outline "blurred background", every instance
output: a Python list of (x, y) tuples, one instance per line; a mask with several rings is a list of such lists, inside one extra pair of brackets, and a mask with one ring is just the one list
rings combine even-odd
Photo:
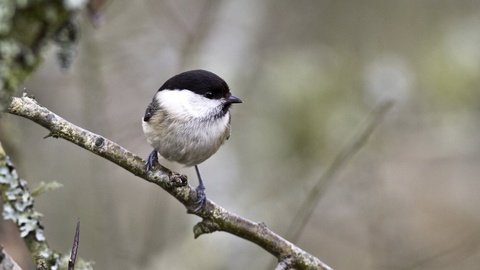
[[(165, 80), (182, 71), (199, 68), (210, 70), (227, 81), (233, 94), (245, 100), (232, 108), (232, 136), (219, 152), (200, 166), (210, 199), (233, 212), (254, 221), (263, 221), (272, 231), (284, 236), (307, 195), (338, 152), (360, 129), (376, 106), (387, 99), (396, 103), (366, 145), (336, 176), (324, 193), (296, 244), (335, 269), (479, 269), (480, 258), (480, 2), (468, 0), (450, 1), (389, 1), (377, 0), (355, 1), (308, 0), (294, 1), (213, 0), (191, 1), (152, 0), (107, 2), (102, 12), (102, 23), (95, 28), (86, 12), (77, 17), (81, 34), (75, 62), (68, 71), (62, 70), (56, 61), (57, 47), (46, 51), (44, 63), (24, 86), (41, 104), (72, 123), (111, 139), (138, 155), (146, 157), (151, 150), (141, 130), (141, 119), (150, 100)], [(64, 252), (71, 250), (77, 218), (81, 220), (79, 257), (95, 261), (94, 269), (268, 269), (275, 258), (256, 245), (220, 231), (194, 240), (192, 229), (200, 218), (187, 214), (183, 206), (161, 189), (66, 141), (42, 138), (49, 133), (37, 124), (16, 116), (7, 115), (1, 119), (1, 140), (21, 176), (34, 188), (39, 182), (59, 181), (64, 187), (36, 198), (36, 210), (44, 214), (45, 234), (51, 248)], [(170, 168), (188, 175), (192, 186), (197, 185), (194, 169), (163, 163)]]

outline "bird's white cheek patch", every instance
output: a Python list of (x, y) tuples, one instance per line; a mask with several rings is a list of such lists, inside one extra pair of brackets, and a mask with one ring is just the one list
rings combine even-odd
[(206, 118), (221, 106), (221, 100), (208, 99), (200, 95), (194, 93), (188, 90), (161, 90), (156, 95), (156, 99), (159, 104), (168, 112), (173, 116), (181, 118), (192, 118), (190, 117)]

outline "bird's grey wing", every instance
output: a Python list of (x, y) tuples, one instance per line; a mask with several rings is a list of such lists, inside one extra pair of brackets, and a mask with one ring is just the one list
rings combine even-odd
[(152, 100), (152, 101), (148, 106), (145, 113), (143, 120), (143, 121), (148, 122), (150, 119), (155, 113), (159, 108), (159, 104), (155, 97)]

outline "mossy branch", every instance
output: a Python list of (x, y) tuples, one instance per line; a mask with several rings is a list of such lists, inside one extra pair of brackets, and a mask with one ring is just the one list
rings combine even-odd
[[(33, 99), (24, 94), (21, 98), (12, 98), (7, 109), (9, 113), (27, 118), (44, 127), (50, 131), (49, 136), (67, 140), (89, 151), (105, 158), (141, 178), (161, 187), (187, 207), (196, 201), (196, 190), (184, 181), (185, 176), (180, 176), (161, 166), (148, 173), (144, 167), (144, 160), (117, 144), (101, 136), (88, 131), (70, 123), (46, 108), (41, 106)], [(296, 269), (332, 269), (317, 258), (284, 239), (268, 229), (264, 223), (255, 223), (228, 211), (222, 207), (207, 199), (204, 207), (195, 213), (189, 212), (204, 219), (193, 228), (195, 237), (208, 233), (219, 231), (227, 232), (255, 243), (274, 256), (281, 262), (289, 257), (289, 264)]]
[[(41, 223), (41, 214), (33, 209), (34, 199), (27, 186), (27, 182), (20, 178), (13, 165), (4, 151), (0, 142), (0, 195), (3, 202), (3, 208), (2, 215), (4, 219), (9, 219), (13, 221), (19, 229), (20, 235), (23, 238), (33, 260), (37, 261), (37, 269), (67, 269), (68, 256), (50, 249), (43, 234), (43, 227)], [(6, 254), (0, 253), (0, 269), (5, 270), (20, 269), (8, 260), (4, 261)], [(92, 270), (92, 263), (84, 261), (83, 259), (77, 259), (77, 270)], [(41, 190), (45, 191), (46, 187)], [(2, 250), (0, 245), (0, 252)]]
[(58, 38), (63, 27), (77, 12), (82, 6), (66, 6), (66, 1), (60, 0), (38, 1), (26, 1), (2, 0), (0, 6), (0, 110), (4, 110), (8, 98), (14, 94), (22, 83), (42, 62), (42, 52), (45, 45), (52, 41), (59, 43)]

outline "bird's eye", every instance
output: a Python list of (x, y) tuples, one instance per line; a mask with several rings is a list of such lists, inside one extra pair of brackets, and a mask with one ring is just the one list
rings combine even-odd
[(213, 93), (209, 91), (210, 92), (206, 92), (204, 96), (209, 99), (212, 99), (214, 95), (213, 94)]

